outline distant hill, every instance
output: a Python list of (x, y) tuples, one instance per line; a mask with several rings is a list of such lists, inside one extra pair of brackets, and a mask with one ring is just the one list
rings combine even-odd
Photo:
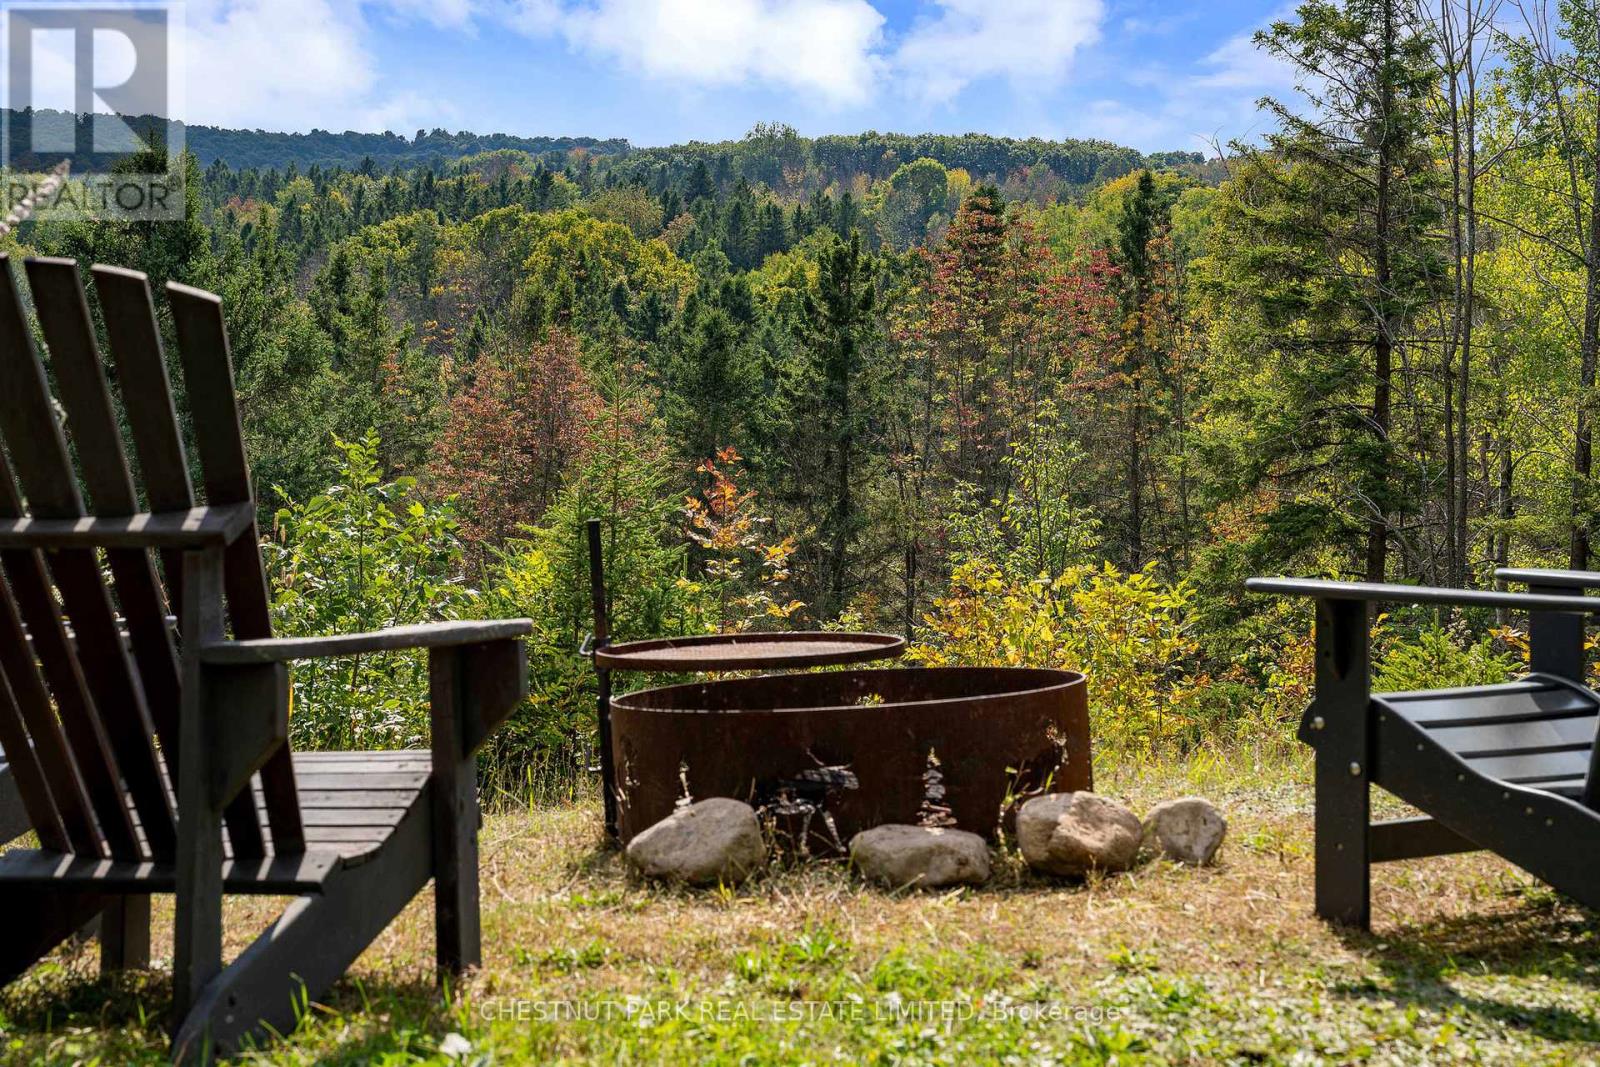
[[(184, 124), (185, 144), (205, 168), (218, 161), (233, 169), (285, 169), (292, 163), (302, 172), (314, 166), (383, 172), (420, 167), (442, 168), (462, 158), (500, 150), (521, 151), (555, 168), (596, 165), (616, 177), (658, 186), (665, 180), (683, 180), (702, 165), (719, 185), (737, 176), (779, 189), (804, 171), (846, 183), (857, 174), (876, 180), (889, 176), (901, 164), (928, 157), (950, 168), (964, 168), (976, 178), (997, 180), (1043, 170), (1068, 187), (1085, 188), (1143, 167), (1184, 170), (1199, 176), (1212, 165), (1200, 153), (1176, 151), (1147, 154), (1103, 140), (1016, 139), (975, 133), (955, 135), (878, 133), (802, 137), (787, 125), (762, 123), (740, 140), (636, 149), (624, 138), (536, 137), (420, 129), (412, 137), (394, 133), (330, 132), (288, 133)], [(11, 112), (12, 144), (24, 143), (35, 118), (63, 116), (63, 112)], [(14, 164), (42, 169), (60, 157), (13, 159)], [(127, 119), (136, 129), (155, 120)]]
[(305, 134), (238, 130), (204, 126), (186, 126), (186, 144), (204, 166), (220, 159), (233, 169), (285, 167), (292, 161), (303, 171), (315, 163), (325, 168), (339, 166), (352, 170), (362, 167), (369, 158), (378, 169), (387, 171), (396, 165), (406, 168), (452, 162), (463, 157), (496, 150), (524, 151), (537, 158), (553, 153), (564, 156), (576, 149), (599, 155), (623, 155), (632, 149), (626, 140), (583, 137), (524, 137), (502, 134), (418, 130), (412, 138), (390, 132), (380, 134), (315, 130)]
[[(395, 133), (333, 132), (319, 129), (306, 133), (286, 133), (257, 130), (242, 130), (180, 123), (186, 146), (205, 167), (220, 159), (233, 169), (285, 169), (292, 161), (302, 172), (313, 165), (357, 170), (369, 161), (384, 172), (398, 165), (403, 168), (450, 163), (462, 157), (495, 150), (517, 150), (539, 157), (555, 154), (564, 157), (577, 148), (597, 155), (617, 155), (631, 151), (627, 140), (580, 137), (518, 137), (513, 135), (420, 130), (411, 138)], [(12, 144), (27, 144), (33, 121), (64, 118), (63, 111), (8, 111)], [(24, 156), (11, 161), (20, 167), (49, 166), (58, 156), (35, 159)], [(141, 117), (123, 120), (138, 130), (160, 120)]]

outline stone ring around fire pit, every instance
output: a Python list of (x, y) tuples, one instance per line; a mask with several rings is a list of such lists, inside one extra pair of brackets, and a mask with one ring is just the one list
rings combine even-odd
[(839, 851), (857, 831), (892, 823), (954, 826), (992, 839), (1020, 802), (1037, 793), (1093, 789), (1084, 675), (1064, 670), (960, 667), (859, 670), (721, 680), (648, 689), (615, 697), (611, 701), (612, 753), (617, 776), (618, 831), (622, 843), (670, 814), (682, 798), (730, 797), (749, 802), (810, 851)]

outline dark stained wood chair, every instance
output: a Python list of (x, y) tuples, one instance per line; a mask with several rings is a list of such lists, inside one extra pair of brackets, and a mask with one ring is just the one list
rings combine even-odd
[[(1441, 589), (1387, 584), (1258, 577), (1245, 583), (1248, 590), (1315, 599), (1315, 699), (1302, 718), (1298, 737), (1315, 749), (1315, 908), (1319, 917), (1364, 929), (1370, 925), (1370, 864), (1483, 849), (1498, 854), (1588, 907), (1600, 909), (1600, 780), (1594, 769), (1600, 697), (1583, 683), (1585, 617), (1600, 612), (1600, 598), (1583, 596), (1583, 588), (1600, 587), (1600, 573), (1502, 570), (1499, 577), (1530, 583), (1529, 593)], [(1529, 674), (1511, 683), (1417, 692), (1375, 693), (1371, 690), (1369, 639), (1373, 604), (1385, 602), (1503, 609), (1528, 612), (1531, 659)], [(1370, 786), (1379, 786), (1425, 814), (1419, 817), (1370, 822)]]
[[(25, 264), (50, 365), (46, 375), (9, 260), (0, 261), (0, 678), (0, 733), (21, 802), (42, 847), (0, 853), (0, 980), (8, 982), (100, 914), (108, 965), (138, 963), (150, 893), (174, 893), (173, 1056), (194, 1062), (295, 1025), (295, 1002), (322, 993), (430, 880), (434, 881), (437, 964), (447, 974), (479, 963), (475, 751), (525, 694), (525, 620), (439, 623), (327, 638), (274, 639), (222, 311), (216, 296), (173, 283), (168, 292), (205, 499), (197, 501), (146, 277), (108, 266), (93, 270), (117, 391), (110, 389), (80, 274), (71, 260), (31, 259)], [(288, 663), (297, 659), (426, 648), (430, 665), (431, 751), (294, 753), (287, 744)], [(226, 967), (222, 958), (222, 902), (226, 893), (294, 896), (281, 918)], [(140, 479), (133, 478), (118, 415), (120, 403)], [(179, 608), (176, 634), (168, 622), (168, 599)]]

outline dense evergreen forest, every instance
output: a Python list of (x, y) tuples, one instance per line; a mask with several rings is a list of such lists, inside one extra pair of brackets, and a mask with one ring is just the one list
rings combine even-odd
[[(1195, 152), (1148, 157), (1103, 143), (877, 135), (804, 139), (783, 125), (759, 126), (738, 142), (639, 150), (614, 142), (189, 131), (190, 217), (186, 224), (25, 226), (20, 249), (123, 264), (212, 289), (225, 297), (249, 443), (273, 545), (280, 624), (303, 633), (446, 615), (514, 613), (538, 620), (533, 707), (502, 745), (508, 761), (581, 765), (593, 711), (576, 647), (589, 626), (580, 521), (604, 519), (620, 635), (843, 624), (911, 633), (921, 662), (1061, 663), (1090, 671), (1100, 735), (1135, 745), (1178, 745), (1272, 729), (1303, 707), (1310, 657), (1296, 605), (1246, 603), (1240, 585), (1249, 574), (1287, 572), (1484, 586), (1496, 564), (1592, 564), (1599, 511), (1592, 442), (1600, 342), (1600, 25), (1577, 3), (1528, 18), (1473, 0), (1424, 9), (1394, 0), (1309, 0), (1257, 41), (1298, 73), (1305, 96), (1265, 103), (1276, 132), (1210, 161)], [(1498, 679), (1515, 668), (1521, 639), (1502, 619), (1427, 615), (1381, 621), (1379, 685)], [(303, 676), (296, 729), (308, 739), (366, 745), (413, 742), (425, 727), (406, 664), (362, 667), (368, 712), (355, 721), (318, 718), (315, 687), (352, 680)]]

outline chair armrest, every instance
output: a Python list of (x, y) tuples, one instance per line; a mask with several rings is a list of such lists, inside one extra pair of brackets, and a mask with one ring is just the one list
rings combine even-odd
[(1575, 588), (1600, 588), (1600, 572), (1548, 569), (1508, 568), (1496, 568), (1494, 575), (1507, 581), (1536, 586)]
[(373, 632), (325, 637), (275, 638), (214, 642), (199, 649), (201, 662), (211, 664), (237, 664), (268, 663), (411, 649), (430, 649), (475, 644), (524, 637), (532, 632), (531, 619), (485, 621), (455, 621), (391, 627)]
[(1498, 608), (1532, 611), (1551, 611), (1600, 614), (1600, 597), (1570, 596), (1478, 590), (1443, 589), (1430, 587), (1382, 583), (1346, 582), (1316, 579), (1286, 578), (1250, 578), (1244, 586), (1250, 592), (1309, 597), (1326, 600), (1369, 601)]
[(453, 647), (435, 647), (429, 654), (430, 717), (436, 768), (473, 756), (528, 695), (527, 647), (524, 641), (512, 639), (481, 642)]

